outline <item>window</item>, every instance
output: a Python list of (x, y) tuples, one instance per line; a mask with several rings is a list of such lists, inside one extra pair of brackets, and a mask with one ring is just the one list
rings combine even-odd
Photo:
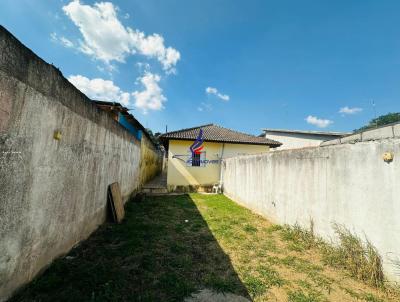
[(201, 154), (193, 154), (192, 161), (192, 166), (200, 166), (201, 160), (200, 161), (201, 157)]
[(193, 157), (190, 151), (187, 156), (188, 159), (186, 161), (186, 166), (191, 167), (205, 167), (206, 165), (206, 152), (201, 152), (201, 154), (194, 154)]

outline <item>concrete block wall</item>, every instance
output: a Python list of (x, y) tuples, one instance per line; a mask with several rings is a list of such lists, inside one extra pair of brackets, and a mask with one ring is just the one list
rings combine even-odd
[[(279, 224), (293, 224), (298, 223), (304, 227), (309, 227), (311, 218), (314, 222), (314, 229), (319, 235), (328, 240), (335, 238), (332, 223), (342, 224), (363, 238), (367, 237), (377, 248), (383, 258), (385, 273), (391, 280), (400, 280), (399, 272), (393, 261), (400, 261), (400, 188), (399, 184), (400, 174), (400, 137), (389, 137), (393, 130), (397, 130), (399, 125), (392, 125), (367, 133), (357, 134), (352, 142), (332, 144), (328, 142), (322, 147), (278, 151), (260, 155), (234, 157), (225, 160), (223, 171), (224, 187), (224, 194), (248, 208)], [(394, 154), (394, 160), (388, 163), (383, 160), (383, 155), (386, 151)], [(355, 142), (361, 137), (368, 140)]]
[[(106, 219), (107, 185), (119, 181), (124, 201), (140, 187), (140, 172), (141, 146), (139, 142), (105, 112), (98, 109), (91, 101), (64, 78), (59, 70), (45, 62), (24, 46), (5, 29), (0, 26), (0, 301), (6, 299), (16, 289), (31, 280), (55, 258), (69, 251), (74, 245), (88, 236)], [(61, 139), (57, 140), (53, 137), (55, 131), (60, 131)]]
[(337, 139), (323, 142), (319, 146), (326, 146), (338, 144), (345, 144), (350, 143), (365, 142), (375, 140), (379, 140), (387, 138), (400, 138), (400, 123), (396, 123), (389, 125), (353, 134)]

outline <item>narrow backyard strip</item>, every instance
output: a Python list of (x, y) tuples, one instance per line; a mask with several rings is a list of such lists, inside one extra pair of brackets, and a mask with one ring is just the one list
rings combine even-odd
[(292, 302), (323, 301), (400, 301), (400, 296), (394, 291), (384, 291), (365, 284), (350, 277), (346, 271), (324, 265), (319, 252), (316, 248), (305, 248), (295, 244), (282, 227), (272, 224), (265, 219), (238, 205), (222, 195), (191, 194), (178, 196), (147, 197), (144, 202), (138, 203), (129, 202), (126, 206), (126, 218), (121, 225), (105, 224), (88, 239), (70, 252), (67, 256), (56, 261), (38, 278), (14, 296), (11, 301), (181, 301), (202, 288), (217, 292), (232, 293), (254, 301), (288, 301)]

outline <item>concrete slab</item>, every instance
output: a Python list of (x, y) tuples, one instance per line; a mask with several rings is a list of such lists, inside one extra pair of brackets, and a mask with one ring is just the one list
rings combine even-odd
[(381, 139), (388, 138), (392, 138), (393, 136), (393, 130), (392, 126), (386, 126), (388, 127), (384, 127), (367, 131), (363, 132), (362, 135), (362, 141), (376, 140)]
[(162, 189), (167, 188), (167, 176), (166, 172), (164, 172), (154, 178), (150, 181), (148, 183), (144, 184), (143, 188), (144, 190), (149, 189)]
[(342, 144), (345, 143), (353, 143), (360, 142), (362, 139), (362, 137), (360, 133), (356, 134), (355, 134), (341, 138), (341, 142)]
[(395, 137), (400, 137), (400, 123), (398, 124), (397, 124), (393, 126), (394, 132)]
[(327, 141), (321, 143), (320, 146), (325, 146), (336, 145), (341, 143), (340, 139), (336, 139)]

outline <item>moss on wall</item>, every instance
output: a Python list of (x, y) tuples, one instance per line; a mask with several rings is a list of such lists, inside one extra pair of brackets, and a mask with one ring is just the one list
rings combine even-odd
[(140, 181), (141, 185), (145, 184), (146, 182), (150, 180), (161, 172), (162, 167), (163, 155), (161, 151), (156, 149), (150, 140), (144, 135), (143, 136), (141, 142), (141, 148), (140, 171)]

